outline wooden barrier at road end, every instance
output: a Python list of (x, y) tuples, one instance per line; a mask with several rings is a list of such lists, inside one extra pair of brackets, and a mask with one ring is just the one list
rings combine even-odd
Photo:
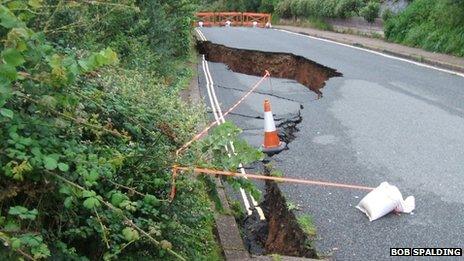
[(242, 14), (237, 12), (222, 12), (218, 13), (214, 13), (217, 25), (222, 26), (226, 26), (226, 22), (229, 21), (231, 22), (231, 26), (241, 26), (243, 18), (242, 19)]
[[(215, 16), (213, 12), (199, 12), (201, 13), (196, 13), (196, 18), (197, 16), (198, 21), (202, 21), (203, 22), (203, 26), (209, 27), (214, 25), (215, 23)], [(195, 26), (198, 26), (198, 22), (195, 22)]]
[(349, 189), (367, 190), (370, 191), (374, 189), (373, 187), (369, 187), (360, 185), (337, 183), (325, 181), (321, 181), (304, 179), (300, 179), (280, 177), (269, 176), (252, 174), (243, 174), (238, 172), (201, 168), (193, 168), (178, 166), (176, 165), (172, 167), (172, 183), (170, 197), (171, 202), (174, 198), (176, 193), (176, 188), (175, 181), (178, 174), (180, 170), (187, 171), (193, 171), (194, 174), (205, 174), (215, 176), (219, 175), (233, 177), (245, 177), (249, 179), (263, 180), (267, 180), (276, 182), (293, 183), (309, 185), (315, 185), (319, 186), (340, 188)]
[(216, 26), (225, 26), (227, 21), (230, 21), (230, 26), (253, 26), (255, 21), (257, 27), (268, 27), (271, 22), (271, 15), (266, 13), (237, 12), (197, 12), (196, 15), (197, 20), (194, 24), (194, 26), (199, 26), (199, 22), (201, 21), (205, 27)]
[(271, 16), (270, 14), (254, 13), (243, 13), (242, 20), (242, 26), (253, 26), (253, 22), (257, 22), (257, 25), (260, 27), (266, 27), (269, 22), (270, 25), (271, 20)]

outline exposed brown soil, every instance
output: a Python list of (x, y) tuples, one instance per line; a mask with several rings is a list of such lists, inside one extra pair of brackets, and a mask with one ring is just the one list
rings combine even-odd
[(267, 52), (233, 48), (218, 44), (215, 44), (208, 41), (197, 41), (197, 47), (200, 53), (205, 55), (206, 60), (213, 62), (218, 62), (226, 64), (232, 71), (245, 74), (259, 76), (264, 75), (266, 69), (269, 71), (272, 77), (281, 78), (293, 79), (306, 86), (320, 97), (323, 95), (320, 89), (324, 87), (325, 81), (332, 77), (342, 76), (342, 74), (333, 69), (314, 62), (303, 57), (288, 53)]
[[(305, 233), (301, 228), (294, 213), (288, 209), (286, 200), (275, 182), (266, 182), (266, 191), (264, 200), (260, 205), (263, 210), (266, 217), (266, 221), (261, 221), (255, 210), (251, 216), (246, 217), (242, 222), (238, 221), (242, 225), (245, 244), (249, 252), (254, 255), (261, 255), (276, 254), (288, 256), (304, 257), (317, 259), (319, 258), (316, 251), (312, 245), (314, 238)], [(269, 176), (269, 169), (264, 166), (264, 172)]]
[(293, 212), (289, 211), (287, 207), (286, 201), (276, 183), (272, 182), (267, 182), (266, 187), (266, 194), (263, 206), (267, 212), (266, 216), (268, 220), (268, 232), (265, 247), (267, 253), (277, 253), (283, 255), (296, 256), (314, 258), (318, 258), (316, 251), (311, 247), (309, 243), (311, 240), (300, 227)]

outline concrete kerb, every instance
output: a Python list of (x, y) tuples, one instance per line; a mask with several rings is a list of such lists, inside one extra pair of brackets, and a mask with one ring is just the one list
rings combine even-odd
[(295, 29), (291, 29), (287, 27), (282, 27), (277, 25), (272, 28), (277, 29), (285, 30), (304, 35), (320, 38), (326, 40), (337, 42), (374, 51), (394, 56), (429, 65), (438, 67), (444, 69), (464, 73), (464, 67), (454, 64), (447, 63), (442, 61), (430, 59), (422, 56), (418, 56), (413, 54), (407, 54), (398, 52), (391, 50), (386, 49), (382, 47), (377, 47), (375, 46), (362, 44), (357, 42), (353, 42), (333, 37), (328, 37), (324, 36), (314, 33), (310, 33)]
[[(250, 258), (250, 256), (248, 252), (245, 248), (243, 241), (241, 237), (238, 225), (235, 220), (234, 216), (225, 214), (217, 213), (215, 216), (216, 225), (218, 234), (218, 237), (222, 247), (226, 260), (246, 260)], [(232, 212), (229, 205), (225, 190), (219, 178), (216, 178), (216, 187), (217, 191), (224, 213), (230, 213)]]
[[(238, 225), (234, 217), (226, 214), (216, 213), (215, 215), (215, 220), (218, 238), (224, 253), (226, 260), (246, 260), (250, 258), (250, 256), (244, 245), (243, 241), (241, 237)], [(193, 77), (189, 86), (187, 93), (184, 93), (184, 101), (194, 104), (198, 104), (202, 102), (199, 88), (198, 77)], [(219, 179), (216, 179), (216, 187), (220, 201), (224, 213), (231, 213), (231, 211), (224, 188)]]

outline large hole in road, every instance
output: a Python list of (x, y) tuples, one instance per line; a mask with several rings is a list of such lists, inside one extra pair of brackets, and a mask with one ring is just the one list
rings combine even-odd
[[(252, 255), (277, 254), (301, 257), (318, 258), (317, 252), (312, 244), (314, 238), (304, 232), (298, 223), (294, 213), (288, 209), (286, 200), (276, 183), (272, 182), (266, 182), (265, 200), (260, 204), (266, 216), (266, 221), (260, 221), (256, 212), (242, 220), (238, 220), (244, 234), (244, 242)], [(271, 77), (291, 79), (295, 80), (317, 94), (319, 98), (323, 96), (321, 90), (329, 78), (343, 76), (340, 72), (312, 61), (304, 57), (288, 53), (268, 52), (233, 48), (207, 41), (197, 41), (197, 48), (200, 54), (204, 54), (206, 59), (211, 62), (223, 63), (227, 65), (229, 69), (235, 72), (249, 75), (262, 76), (265, 70), (269, 70)], [(280, 138), (288, 143), (295, 138), (294, 132), (298, 130), (296, 126), (302, 119), (299, 114), (283, 119), (276, 119)], [(269, 176), (269, 170), (265, 167), (265, 174)]]
[(205, 55), (206, 60), (213, 62), (225, 63), (231, 71), (249, 75), (262, 76), (265, 70), (269, 70), (271, 77), (292, 79), (306, 86), (311, 90), (318, 94), (318, 97), (322, 97), (321, 89), (329, 78), (342, 76), (342, 74), (334, 69), (319, 64), (304, 57), (288, 53), (268, 52), (233, 48), (218, 44), (212, 43), (208, 41), (197, 41), (197, 48), (200, 53)]

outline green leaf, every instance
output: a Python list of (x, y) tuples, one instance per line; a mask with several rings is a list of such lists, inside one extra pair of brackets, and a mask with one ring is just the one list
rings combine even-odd
[(92, 170), (86, 175), (85, 176), (85, 180), (89, 182), (94, 182), (98, 180), (99, 176), (98, 172), (94, 169)]
[(69, 196), (70, 197), (66, 197), (63, 204), (64, 204), (65, 208), (69, 208), (68, 209), (72, 207), (73, 203), (73, 197)]
[(20, 10), (26, 8), (27, 6), (23, 1), (17, 0), (15, 1), (9, 2), (7, 5), (7, 7), (11, 10)]
[(69, 170), (69, 166), (67, 164), (63, 163), (58, 163), (58, 169), (64, 172), (68, 171)]
[(95, 197), (90, 197), (86, 199), (83, 203), (84, 207), (88, 209), (93, 209), (95, 207), (99, 207), (100, 205), (100, 204), (99, 200)]
[(44, 161), (44, 167), (49, 170), (53, 170), (57, 168), (57, 160), (49, 156), (47, 156), (46, 158), (45, 156), (43, 163)]
[(145, 203), (153, 206), (157, 207), (161, 205), (161, 201), (153, 195), (147, 194), (146, 196), (145, 194), (144, 201)]
[(82, 67), (82, 71), (85, 72), (87, 72), (91, 70), (91, 68), (88, 61), (87, 61), (83, 59), (82, 60), (78, 60), (78, 64)]
[(0, 6), (0, 25), (8, 29), (11, 28), (18, 27), (22, 27), (24, 24), (16, 18), (14, 14), (7, 8), (1, 5)]
[(122, 193), (120, 192), (116, 192), (111, 195), (111, 204), (117, 207), (121, 206), (120, 205), (123, 201), (128, 199), (128, 197)]
[(31, 149), (31, 153), (35, 156), (37, 156), (37, 157), (42, 155), (40, 151), (40, 147), (34, 147)]
[(17, 72), (15, 67), (9, 64), (1, 64), (0, 67), (0, 77), (4, 77), (6, 79), (10, 81), (15, 81), (17, 78)]
[(135, 229), (128, 227), (127, 227), (123, 229), (122, 233), (124, 237), (125, 240), (129, 242), (138, 240), (139, 238), (139, 233)]
[(7, 48), (9, 49), (5, 49), (2, 53), (2, 56), (4, 60), (6, 63), (16, 67), (24, 63), (25, 61), (23, 57), (19, 51), (13, 48)]
[(42, 4), (43, 0), (29, 0), (28, 3), (28, 5), (35, 9), (41, 8), (42, 6)]
[(16, 216), (19, 216), (20, 219), (26, 219), (35, 220), (36, 217), (38, 213), (37, 209), (29, 210), (26, 208), (22, 206), (17, 206), (13, 207), (10, 207), (8, 214)]
[(8, 220), (6, 224), (5, 225), (2, 230), (4, 230), (6, 232), (16, 232), (20, 230), (20, 226), (14, 221), (12, 220)]
[(10, 207), (9, 212), (7, 212), (11, 215), (19, 215), (24, 213), (28, 211), (28, 209), (22, 206), (16, 206), (14, 207)]
[[(5, 79), (0, 80), (0, 97), (7, 97), (11, 95), (12, 93), (11, 83), (7, 79), (3, 78)], [(1, 108), (4, 105), (0, 105)]]
[(21, 246), (21, 240), (15, 237), (14, 237), (12, 238), (11, 239), (11, 246), (13, 250), (16, 250), (20, 248)]
[(5, 108), (0, 108), (0, 114), (5, 117), (12, 119), (14, 114), (13, 111)]
[(23, 243), (31, 247), (35, 247), (39, 246), (43, 241), (43, 239), (40, 235), (36, 235), (28, 233), (26, 234), (21, 235), (20, 239), (22, 242)]
[(96, 196), (96, 192), (92, 190), (93, 191), (85, 190), (82, 193), (82, 197), (85, 198), (94, 197)]
[(71, 190), (67, 185), (64, 185), (60, 187), (59, 192), (59, 193), (67, 195), (71, 195), (72, 191)]
[(43, 243), (39, 245), (39, 246), (31, 248), (31, 252), (33, 255), (34, 259), (40, 259), (48, 257), (51, 255), (50, 251), (47, 245)]
[(60, 55), (56, 54), (54, 54), (50, 57), (48, 57), (48, 61), (51, 68), (55, 69), (57, 68), (61, 68), (62, 60), (63, 59)]
[(109, 47), (99, 53), (105, 57), (105, 64), (117, 64), (119, 61), (117, 55), (118, 54), (111, 49)]

